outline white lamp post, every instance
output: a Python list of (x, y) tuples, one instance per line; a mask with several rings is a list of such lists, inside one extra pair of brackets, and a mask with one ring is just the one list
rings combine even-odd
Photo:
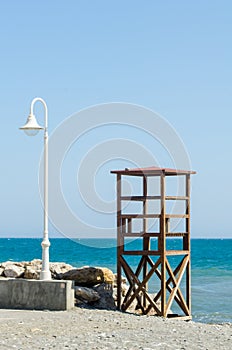
[[(47, 132), (48, 124), (48, 117), (47, 106), (45, 102), (42, 98), (37, 97), (32, 100), (30, 109), (30, 113), (27, 120), (26, 124), (19, 129), (24, 130), (27, 135), (32, 136), (36, 135), (40, 130), (44, 129), (44, 228), (42, 246), (42, 270), (40, 276), (40, 280), (51, 280), (51, 273), (49, 267), (49, 249), (50, 243), (48, 237), (48, 130)], [(33, 115), (33, 110), (34, 104), (39, 100), (43, 105), (45, 110), (44, 119), (44, 127), (42, 127), (37, 123), (34, 113)]]

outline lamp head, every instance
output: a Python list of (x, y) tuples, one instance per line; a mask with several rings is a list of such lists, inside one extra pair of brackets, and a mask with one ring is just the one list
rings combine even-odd
[(29, 136), (35, 136), (40, 130), (44, 129), (44, 128), (40, 126), (37, 122), (34, 114), (29, 114), (26, 124), (24, 126), (20, 127), (20, 130), (22, 130)]

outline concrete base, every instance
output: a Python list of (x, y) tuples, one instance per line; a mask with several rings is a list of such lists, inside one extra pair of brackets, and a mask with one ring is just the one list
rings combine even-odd
[(47, 281), (37, 280), (15, 279), (5, 279), (0, 281), (0, 308), (5, 309), (17, 309), (40, 310), (68, 310), (74, 307), (74, 286), (73, 281), (63, 280), (52, 280)]

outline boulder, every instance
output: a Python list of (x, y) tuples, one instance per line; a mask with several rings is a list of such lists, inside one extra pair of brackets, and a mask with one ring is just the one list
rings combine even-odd
[(42, 261), (38, 259), (35, 259), (29, 262), (25, 262), (25, 269), (24, 278), (27, 279), (37, 279), (37, 281), (40, 277), (40, 272), (42, 268)]
[(113, 284), (115, 279), (114, 273), (109, 269), (107, 268), (101, 267), (103, 268), (98, 268), (101, 269), (103, 273), (104, 283)]
[(52, 278), (57, 279), (61, 279), (62, 274), (69, 271), (73, 269), (73, 266), (70, 265), (62, 262), (61, 263), (57, 262), (53, 262), (55, 263), (50, 263), (50, 269), (52, 276)]
[(25, 271), (23, 267), (12, 264), (9, 264), (8, 266), (7, 264), (4, 270), (4, 273), (5, 277), (16, 278), (20, 277), (24, 274), (24, 270)]
[(4, 271), (4, 268), (2, 267), (0, 267), (0, 276), (2, 276)]
[(25, 279), (34, 279), (38, 280), (40, 276), (40, 274), (41, 268), (37, 268), (39, 267), (35, 265), (33, 266), (26, 266), (24, 276)]
[(63, 274), (62, 274), (61, 278), (67, 280), (74, 280), (76, 285), (85, 286), (90, 287), (98, 284), (105, 283), (112, 284), (114, 280), (114, 275), (112, 271), (107, 268), (93, 267), (83, 267), (81, 268), (73, 269), (68, 271)]
[(100, 297), (101, 298), (97, 301), (93, 303), (93, 306), (100, 309), (115, 310), (116, 310), (116, 306), (115, 301), (113, 295), (113, 290), (112, 285), (111, 285), (107, 283), (103, 283), (93, 287), (93, 290), (97, 292)]
[(25, 263), (26, 262), (20, 262), (6, 261), (7, 262), (2, 262), (1, 265), (1, 267), (5, 269), (5, 268), (9, 266), (16, 265), (14, 266), (24, 267)]
[(92, 288), (77, 286), (75, 288), (75, 296), (78, 300), (83, 301), (89, 303), (91, 303), (96, 301), (100, 299), (100, 297), (98, 293), (94, 290)]
[(25, 264), (30, 265), (42, 266), (42, 260), (40, 259), (32, 259), (34, 260), (25, 263)]

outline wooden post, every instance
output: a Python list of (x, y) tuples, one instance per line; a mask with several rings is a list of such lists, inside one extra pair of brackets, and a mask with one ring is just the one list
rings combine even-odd
[(187, 238), (185, 235), (184, 242), (184, 249), (189, 251), (188, 252), (189, 259), (188, 264), (186, 270), (186, 302), (189, 309), (189, 315), (191, 315), (191, 265), (190, 260), (191, 262), (190, 255), (190, 249), (191, 251), (190, 243), (191, 245), (190, 236), (190, 201), (191, 189), (190, 174), (186, 175), (186, 198), (187, 196), (186, 205), (186, 213), (188, 216), (186, 219), (186, 228)]
[(161, 206), (160, 223), (160, 239), (161, 245), (160, 243), (161, 271), (161, 310), (162, 316), (166, 317), (166, 214), (165, 191), (166, 193), (165, 184), (165, 174), (163, 171), (160, 177), (161, 202)]
[[(143, 197), (145, 198), (143, 202), (143, 213), (144, 217), (147, 213), (147, 177), (145, 176), (143, 176)], [(148, 237), (144, 237), (143, 240), (143, 250), (147, 251), (148, 250), (150, 249), (150, 238)], [(147, 273), (147, 257), (146, 259), (143, 266), (143, 281), (146, 277)], [(143, 233), (147, 233), (147, 218), (145, 217), (143, 219)], [(143, 305), (145, 309), (146, 307), (146, 302), (147, 300), (145, 296), (144, 296), (143, 301)], [(146, 284), (145, 285), (146, 290), (148, 286), (147, 284)]]
[(121, 255), (124, 249), (124, 239), (122, 239), (122, 234), (121, 209), (121, 175), (117, 173), (117, 307), (119, 311), (121, 308), (121, 286), (122, 280), (121, 261)]

